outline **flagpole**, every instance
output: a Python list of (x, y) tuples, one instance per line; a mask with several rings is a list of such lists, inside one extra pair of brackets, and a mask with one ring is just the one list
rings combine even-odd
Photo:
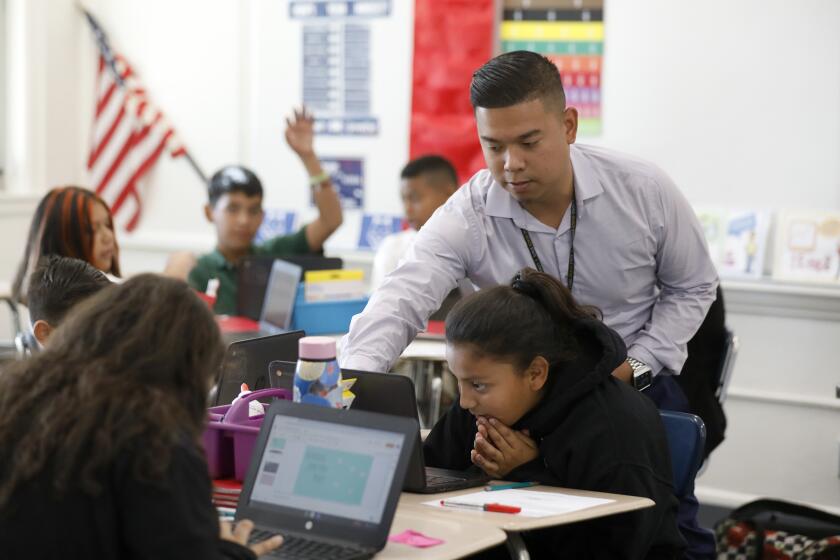
[[(75, 6), (88, 21), (92, 27), (97, 36), (97, 40), (100, 44), (100, 52), (102, 53), (102, 45), (108, 45), (104, 33), (84, 3), (77, 0)], [(201, 181), (202, 185), (206, 187), (208, 180), (206, 175), (182, 142), (178, 151), (180, 156), (184, 156), (191, 167)], [(114, 78), (118, 83), (122, 81), (122, 78), (112, 65), (108, 66), (114, 74)], [(107, 56), (112, 56), (109, 51)], [(106, 48), (110, 51), (110, 46)]]
[(206, 176), (200, 167), (189, 152), (184, 148), (183, 155), (189, 164), (201, 180), (203, 185), (207, 185), (208, 180)]

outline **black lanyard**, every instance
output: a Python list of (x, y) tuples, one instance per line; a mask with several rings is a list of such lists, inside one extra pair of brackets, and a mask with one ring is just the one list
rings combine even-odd
[[(572, 290), (574, 281), (574, 241), (576, 229), (577, 213), (576, 201), (573, 194), (570, 210), (570, 244), (569, 259), (567, 273), (567, 286), (570, 291)], [(533, 259), (535, 267), (539, 272), (544, 272), (542, 265), (530, 236), (524, 228), (520, 228), (524, 239)]]

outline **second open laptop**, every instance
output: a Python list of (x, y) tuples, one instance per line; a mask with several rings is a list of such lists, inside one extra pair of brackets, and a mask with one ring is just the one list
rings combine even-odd
[(403, 481), (419, 428), (417, 420), (355, 410), (341, 410), (277, 400), (271, 404), (263, 421), (236, 511), (236, 520), (249, 519), (256, 525), (251, 537), (255, 542), (279, 533), (284, 539), (282, 546), (262, 558), (350, 559), (369, 558), (384, 547), (392, 524)]
[[(356, 370), (342, 369), (343, 379), (357, 379), (351, 389), (355, 396), (351, 409), (368, 411), (409, 418), (417, 420), (418, 416), (414, 385), (410, 378), (397, 374), (385, 374)], [(416, 435), (417, 444), (413, 452), (405, 480), (404, 490), (416, 493), (437, 493), (481, 486), (490, 479), (480, 470), (458, 471), (425, 466), (419, 431)], [(276, 372), (270, 381), (273, 387), (291, 389), (296, 365), (294, 362), (275, 362)]]
[[(271, 383), (271, 376), (276, 376), (279, 369), (279, 363), (287, 363), (298, 358), (298, 342), (306, 333), (301, 330), (275, 335), (271, 335), (234, 342), (228, 346), (222, 364), (216, 388), (215, 398), (210, 400), (213, 405), (229, 405), (240, 392), (242, 383), (246, 383), (251, 391), (276, 386)], [(291, 377), (287, 388), (291, 389)]]

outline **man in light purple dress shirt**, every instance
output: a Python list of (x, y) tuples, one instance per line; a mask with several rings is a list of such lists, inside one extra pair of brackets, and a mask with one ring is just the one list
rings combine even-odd
[[(606, 323), (624, 338), (630, 358), (613, 375), (631, 383), (638, 365), (650, 367), (655, 378), (649, 393), (661, 408), (686, 410), (685, 396), (671, 376), (679, 374), (686, 357), (686, 345), (698, 329), (715, 297), (718, 277), (708, 253), (701, 226), (687, 201), (666, 174), (650, 163), (598, 147), (575, 144), (578, 119), (577, 110), (566, 105), (559, 73), (550, 61), (537, 54), (521, 51), (497, 56), (474, 74), (470, 92), (479, 136), (488, 169), (479, 171), (439, 209), (419, 232), (411, 249), (371, 298), (364, 312), (353, 319), (341, 353), (342, 367), (386, 372), (459, 280), (467, 278), (479, 288), (506, 283), (523, 267), (540, 268), (565, 282), (579, 302), (599, 307)], [(691, 528), (683, 530), (694, 557), (707, 557), (711, 537), (701, 531), (692, 536)]]

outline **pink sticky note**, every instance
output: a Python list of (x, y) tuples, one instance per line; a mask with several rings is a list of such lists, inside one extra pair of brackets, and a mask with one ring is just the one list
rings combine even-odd
[(399, 534), (390, 536), (389, 541), (408, 545), (419, 548), (426, 548), (444, 543), (444, 540), (426, 536), (419, 532), (411, 530), (406, 530)]

